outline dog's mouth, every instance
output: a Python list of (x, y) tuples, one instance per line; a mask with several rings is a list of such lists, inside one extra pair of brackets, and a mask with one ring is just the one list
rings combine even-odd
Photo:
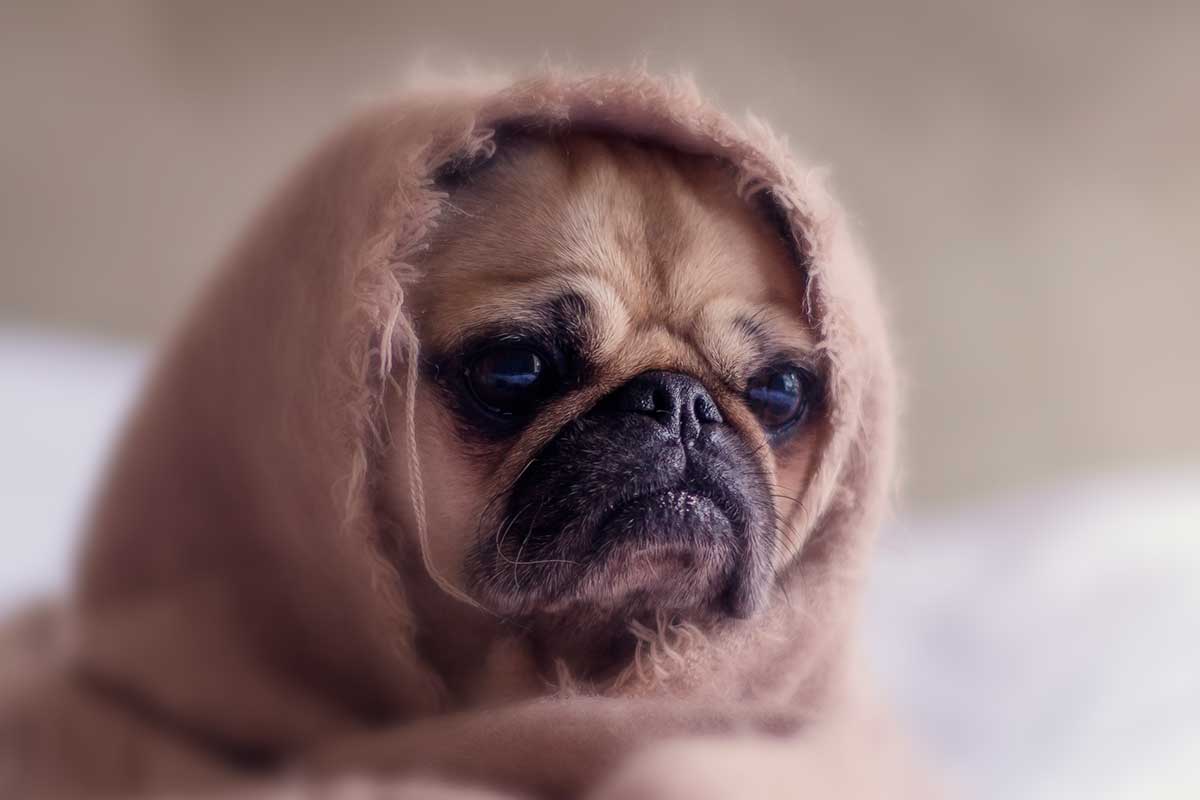
[(654, 458), (610, 446), (604, 456), (587, 462), (570, 455), (558, 456), (551, 447), (519, 479), (502, 510), (486, 521), (470, 565), (476, 588), (495, 611), (514, 617), (546, 615), (577, 618), (591, 614), (631, 617), (655, 610), (744, 617), (756, 608), (770, 579), (763, 555), (771, 545), (769, 501), (751, 466), (729, 455), (728, 449), (685, 455), (681, 451), (659, 450)]
[(572, 524), (549, 530), (531, 513), (510, 519), (501, 529), (492, 566), (509, 575), (511, 583), (489, 581), (493, 600), (521, 605), (505, 609), (522, 614), (561, 614), (580, 608), (635, 615), (654, 610), (680, 610), (722, 605), (739, 579), (738, 562), (744, 547), (744, 517), (735, 500), (724, 493), (683, 483), (669, 488), (635, 493), (604, 506), (579, 513)]
[(738, 530), (731, 518), (737, 516), (723, 500), (695, 489), (682, 486), (640, 495), (618, 505), (605, 514), (591, 536), (590, 552), (584, 557), (579, 576), (581, 593), (588, 597), (601, 597), (630, 611), (688, 607), (699, 597), (717, 598), (723, 585), (733, 581), (739, 547)]
[(615, 504), (605, 512), (596, 528), (596, 536), (604, 540), (616, 540), (632, 539), (650, 544), (683, 530), (701, 531), (708, 537), (722, 538), (733, 536), (733, 525), (727, 512), (728, 502), (723, 502), (709, 493), (686, 485), (641, 494)]

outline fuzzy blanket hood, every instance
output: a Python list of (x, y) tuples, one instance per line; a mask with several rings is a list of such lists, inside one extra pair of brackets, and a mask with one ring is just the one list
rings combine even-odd
[[(815, 475), (803, 498), (802, 541), (768, 611), (707, 635), (704, 655), (689, 656), (687, 643), (673, 642), (671, 657), (688, 674), (670, 689), (673, 695), (742, 700), (765, 675), (773, 676), (769, 700), (815, 713), (841, 692), (851, 668), (850, 629), (863, 559), (887, 494), (893, 450), (893, 377), (873, 283), (839, 212), (809, 168), (793, 160), (782, 142), (753, 118), (740, 126), (703, 102), (687, 82), (658, 80), (639, 73), (584, 77), (544, 75), (494, 91), (465, 88), (419, 92), (368, 109), (328, 141), (288, 182), (257, 221), (165, 355), (124, 436), (91, 524), (71, 606), (71, 669), (91, 684), (230, 753), (287, 755), (372, 727), (439, 715), (449, 707), (441, 677), (417, 653), (402, 572), (376, 518), (380, 462), (390, 448), (405, 448), (406, 433), (383, 424), (386, 402), (412, 389), (420, 344), (405, 310), (405, 290), (420, 277), (420, 262), (446, 198), (436, 182), (441, 173), (494, 155), (497, 129), (598, 131), (726, 160), (736, 168), (739, 194), (779, 219), (807, 276), (808, 313), (828, 370), (830, 424)], [(572, 689), (584, 693), (655, 694), (664, 672), (648, 660), (640, 682)], [(651, 631), (638, 657), (653, 660), (656, 643)]]

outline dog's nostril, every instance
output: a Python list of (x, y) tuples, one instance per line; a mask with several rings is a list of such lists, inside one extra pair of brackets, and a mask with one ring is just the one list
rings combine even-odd
[(702, 383), (691, 375), (662, 371), (650, 371), (637, 376), (610, 394), (608, 405), (620, 411), (647, 414), (685, 440), (694, 440), (699, 434), (701, 425), (722, 424), (723, 418), (715, 402)]
[(652, 393), (654, 411), (660, 413), (665, 413), (674, 414), (674, 403), (669, 393), (660, 388), (655, 388)]
[(707, 392), (697, 395), (694, 401), (693, 409), (696, 419), (703, 424), (719, 424), (724, 421), (714, 402)]

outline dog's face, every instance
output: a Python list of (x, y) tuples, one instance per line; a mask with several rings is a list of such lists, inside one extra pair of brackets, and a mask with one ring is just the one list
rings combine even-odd
[[(803, 315), (804, 280), (795, 259), (768, 218), (737, 197), (732, 171), (715, 161), (603, 138), (574, 136), (514, 143), (451, 189), (450, 203), (410, 298), (423, 353), (415, 419), (431, 552), (437, 570), (502, 615), (640, 614), (656, 608), (684, 613), (746, 616), (762, 604), (777, 569), (796, 553), (798, 505), (824, 431), (821, 371)], [(398, 452), (388, 479), (394, 508), (410, 526), (414, 518), (407, 498), (410, 461)], [(393, 428), (402, 424), (403, 412), (393, 409)]]

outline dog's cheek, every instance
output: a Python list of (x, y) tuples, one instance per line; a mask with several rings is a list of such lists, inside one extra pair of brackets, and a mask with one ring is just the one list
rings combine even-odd
[(776, 534), (780, 540), (780, 546), (775, 548), (775, 568), (779, 569), (797, 555), (812, 524), (812, 500), (806, 496), (819, 462), (820, 431), (803, 431), (783, 449), (774, 462), (771, 491), (777, 522)]
[(424, 386), (419, 390), (415, 424), (417, 464), (411, 457), (408, 429), (402, 404), (398, 402), (389, 417), (392, 439), (387, 458), (383, 483), (388, 515), (399, 522), (404, 547), (419, 548), (417, 507), (413, 491), (421, 491), (424, 499), (425, 525), (429, 555), (440, 574), (461, 585), (464, 579), (463, 570), (466, 554), (475, 538), (475, 528), (489, 496), (490, 472), (487, 461), (462, 440), (456, 420), (440, 401), (438, 393)]

